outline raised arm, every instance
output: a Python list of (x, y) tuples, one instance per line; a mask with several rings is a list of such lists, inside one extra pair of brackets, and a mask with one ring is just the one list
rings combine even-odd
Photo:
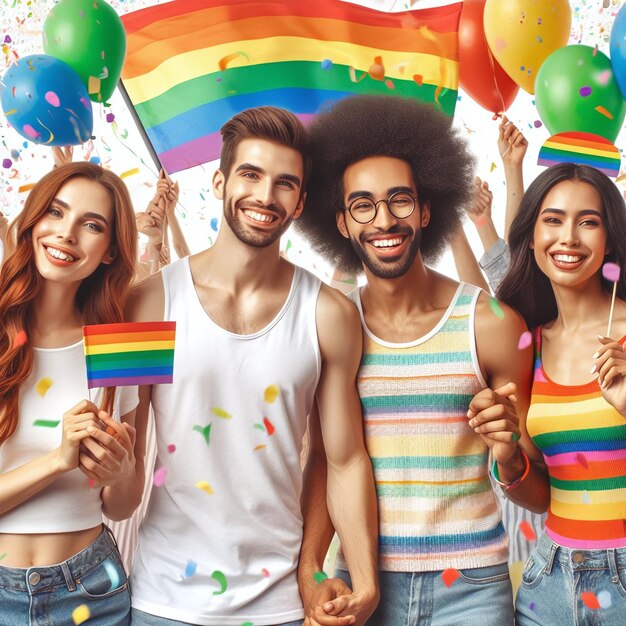
[(467, 239), (463, 226), (461, 224), (455, 233), (454, 233), (450, 243), (456, 269), (460, 280), (467, 283), (477, 286), (489, 293), (489, 286), (482, 273)]
[(498, 149), (503, 162), (507, 195), (506, 205), (504, 238), (508, 241), (508, 236), (511, 224), (517, 213), (521, 199), (524, 193), (523, 176), (523, 160), (527, 151), (528, 143), (521, 131), (504, 115), (499, 126)]
[(325, 604), (326, 613), (334, 615), (356, 615), (356, 625), (363, 624), (373, 611), (378, 601), (377, 564), (378, 523), (375, 491), (371, 463), (364, 444), (361, 406), (355, 381), (360, 362), (362, 341), (360, 321), (355, 306), (337, 291), (322, 286), (317, 307), (317, 328), (323, 362), (321, 375), (316, 395), (327, 465), (327, 499), (330, 516), (339, 535), (353, 583), (353, 594), (335, 599), (330, 611)]

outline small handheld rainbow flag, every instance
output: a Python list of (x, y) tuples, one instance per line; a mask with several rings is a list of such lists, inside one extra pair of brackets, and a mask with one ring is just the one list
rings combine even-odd
[(87, 370), (88, 388), (172, 383), (174, 356), (176, 322), (135, 322), (84, 326), (83, 331)]

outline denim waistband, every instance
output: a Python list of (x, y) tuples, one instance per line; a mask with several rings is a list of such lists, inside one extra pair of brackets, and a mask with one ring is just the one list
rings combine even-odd
[(71, 591), (77, 588), (75, 584), (80, 578), (88, 573), (97, 565), (103, 561), (113, 552), (118, 549), (110, 530), (105, 525), (99, 536), (88, 546), (64, 562), (48, 566), (34, 566), (27, 568), (17, 568), (0, 566), (0, 585), (22, 591), (39, 591), (66, 584)]
[(544, 532), (537, 542), (536, 550), (547, 562), (546, 571), (550, 571), (554, 562), (572, 570), (605, 569), (626, 569), (626, 547), (614, 549), (594, 549), (590, 550), (564, 547), (557, 544)]

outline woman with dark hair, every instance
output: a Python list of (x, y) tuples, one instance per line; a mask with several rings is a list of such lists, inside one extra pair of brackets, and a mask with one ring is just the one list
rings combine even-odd
[(136, 388), (109, 388), (96, 403), (89, 401), (82, 334), (82, 325), (122, 322), (124, 302), (135, 270), (137, 231), (128, 190), (118, 176), (95, 165), (85, 162), (62, 165), (37, 182), (12, 228), (11, 237), (15, 244), (2, 266), (0, 280), (0, 604), (5, 625), (79, 623), (89, 617), (89, 624), (129, 624), (130, 599), (127, 581), (114, 540), (102, 523), (102, 513), (111, 519), (121, 519), (133, 513), (124, 504), (128, 491), (134, 488), (136, 474), (143, 471), (141, 459), (134, 461), (134, 413), (138, 400)]
[[(510, 230), (511, 266), (497, 293), (500, 299), (518, 310), (535, 333), (536, 357), (531, 403), (525, 426), (534, 445), (542, 452), (549, 474), (551, 495), (545, 529), (524, 570), (516, 604), (516, 620), (521, 626), (584, 623), (623, 624), (626, 602), (626, 356), (623, 349), (626, 337), (626, 210), (623, 198), (613, 183), (598, 170), (584, 165), (562, 164), (547, 169), (529, 186)], [(617, 283), (617, 299), (612, 309), (613, 283), (602, 275), (606, 262), (617, 264), (622, 271)], [(613, 338), (605, 337), (610, 314)]]

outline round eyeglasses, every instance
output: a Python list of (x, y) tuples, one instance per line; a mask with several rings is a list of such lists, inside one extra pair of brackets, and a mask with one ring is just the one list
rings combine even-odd
[(386, 203), (388, 209), (391, 214), (398, 219), (404, 219), (409, 217), (415, 209), (417, 198), (406, 192), (401, 191), (393, 193), (386, 199), (380, 200), (376, 202), (369, 198), (365, 197), (356, 198), (343, 210), (348, 210), (353, 219), (360, 224), (366, 224), (372, 222), (376, 217), (380, 203)]

